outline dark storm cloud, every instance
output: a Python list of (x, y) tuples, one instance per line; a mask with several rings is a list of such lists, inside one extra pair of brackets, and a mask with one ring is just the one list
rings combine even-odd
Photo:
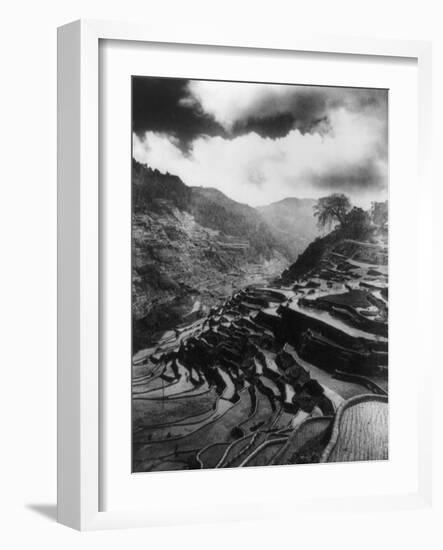
[[(330, 115), (332, 111), (342, 108), (350, 112), (365, 112), (377, 118), (386, 118), (387, 108), (387, 91), (381, 90), (285, 85), (277, 85), (245, 84), (251, 92), (251, 101), (242, 109), (237, 110), (233, 125), (228, 129), (222, 120), (217, 120), (217, 109), (212, 112), (205, 110), (201, 97), (194, 97), (193, 90), (199, 82), (216, 90), (219, 83), (215, 82), (192, 81), (184, 79), (149, 77), (133, 77), (133, 130), (140, 138), (148, 131), (166, 134), (174, 137), (183, 151), (188, 151), (192, 145), (193, 140), (201, 136), (221, 136), (228, 139), (254, 132), (263, 137), (274, 139), (287, 136), (292, 130), (297, 129), (302, 135), (316, 133), (324, 135), (333, 131), (330, 120)], [(254, 97), (254, 90), (260, 89), (261, 93)], [(381, 143), (380, 147), (385, 149), (386, 143)], [(232, 90), (240, 83), (233, 83)]]
[(272, 87), (268, 95), (264, 95), (254, 102), (251, 106), (235, 124), (233, 128), (233, 134), (238, 135), (254, 131), (263, 137), (277, 138), (286, 136), (291, 130), (296, 129), (302, 134), (311, 133), (317, 133), (323, 135), (333, 131), (330, 120), (331, 111), (342, 108), (352, 113), (365, 112), (377, 118), (386, 118), (387, 108), (387, 92), (383, 90), (295, 86), (287, 85), (286, 89), (287, 93), (283, 95), (273, 93)]
[(325, 191), (335, 192), (338, 191), (344, 192), (353, 191), (353, 192), (382, 189), (385, 185), (385, 175), (381, 173), (381, 169), (380, 165), (374, 157), (362, 164), (345, 167), (339, 167), (331, 169), (326, 173), (320, 175), (311, 173), (306, 175), (311, 185)]
[(261, 117), (249, 117), (245, 120), (238, 121), (234, 124), (231, 137), (234, 137), (254, 132), (263, 137), (274, 139), (287, 136), (290, 131), (297, 129), (301, 134), (312, 133), (317, 133), (323, 135), (331, 131), (330, 121), (326, 115), (320, 118), (310, 117), (308, 113), (304, 113), (303, 116), (296, 116), (290, 112), (286, 112), (280, 114)]
[(287, 135), (294, 127), (294, 119), (291, 113), (284, 113), (263, 118), (253, 117), (248, 118), (245, 120), (238, 121), (234, 124), (232, 134), (235, 136), (247, 134), (251, 132), (255, 132), (262, 137), (269, 137), (273, 139)]
[[(299, 130), (302, 134), (315, 132), (324, 133), (328, 128), (328, 96), (321, 90), (304, 89), (303, 87), (288, 87), (288, 96), (284, 99), (273, 97), (264, 97), (259, 108), (262, 113), (277, 112), (284, 109), (284, 113), (279, 116), (284, 116), (291, 119), (292, 123), (280, 137), (285, 135), (293, 129)], [(266, 116), (261, 120), (266, 121)]]
[(146, 131), (151, 131), (172, 136), (177, 139), (180, 147), (183, 151), (187, 152), (193, 140), (202, 135), (214, 136), (226, 134), (225, 130), (210, 115), (206, 114), (196, 106), (184, 106), (179, 101), (187, 96), (187, 86), (189, 81), (185, 79), (150, 77), (135, 76), (132, 80), (132, 95), (133, 99), (132, 114), (133, 132), (142, 138)]

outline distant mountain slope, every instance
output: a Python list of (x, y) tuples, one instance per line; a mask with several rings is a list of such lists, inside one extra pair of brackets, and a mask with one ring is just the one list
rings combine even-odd
[(220, 191), (214, 188), (188, 187), (176, 176), (168, 174), (163, 174), (157, 170), (153, 170), (134, 161), (133, 182), (133, 207), (134, 213), (142, 211), (152, 211), (159, 212), (164, 209), (166, 200), (171, 205), (194, 216), (196, 222), (203, 226), (218, 231), (222, 234), (240, 238), (248, 241), (251, 259), (258, 255), (263, 256), (268, 260), (276, 250), (290, 259), (290, 250), (267, 225), (260, 214), (253, 208), (230, 199)]
[(209, 308), (223, 300), (234, 291), (252, 283), (262, 284), (280, 274), (283, 269), (289, 265), (290, 255), (285, 245), (276, 238), (257, 211), (249, 206), (237, 203), (215, 189), (187, 187), (178, 177), (153, 170), (134, 161), (132, 190), (133, 204), (132, 228), (133, 266), (132, 282), (134, 346), (135, 350), (148, 346), (166, 330), (206, 314)]
[(273, 235), (287, 247), (291, 255), (293, 260), (307, 247), (309, 243), (319, 236), (320, 232), (317, 226), (313, 213), (313, 207), (317, 201), (313, 199), (287, 198), (266, 206), (258, 207), (257, 210), (261, 215), (271, 229)]
[(207, 227), (219, 230), (227, 234), (248, 240), (253, 254), (269, 258), (275, 250), (291, 259), (290, 249), (285, 242), (279, 239), (267, 225), (260, 214), (253, 208), (230, 199), (219, 190), (212, 188), (192, 187), (193, 200), (191, 210), (197, 221)]

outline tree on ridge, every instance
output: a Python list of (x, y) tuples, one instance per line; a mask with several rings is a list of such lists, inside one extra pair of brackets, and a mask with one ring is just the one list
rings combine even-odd
[(335, 193), (328, 196), (320, 198), (314, 206), (314, 216), (317, 217), (317, 222), (320, 227), (324, 227), (327, 225), (331, 226), (335, 222), (343, 226), (344, 225), (347, 213), (351, 210), (351, 204), (349, 199), (345, 194)]

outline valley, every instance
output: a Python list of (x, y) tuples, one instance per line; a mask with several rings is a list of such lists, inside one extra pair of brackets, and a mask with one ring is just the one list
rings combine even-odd
[(271, 285), (250, 284), (236, 291), (221, 304), (212, 306), (205, 316), (164, 333), (156, 345), (135, 355), (133, 363), (133, 470), (138, 472), (179, 469), (222, 468), (387, 458), (388, 380), (387, 297), (388, 281), (386, 243), (381, 240), (377, 244), (339, 238), (322, 256), (315, 268), (291, 280), (288, 270)]
[(212, 306), (219, 305), (234, 292), (251, 284), (265, 284), (281, 274), (290, 263), (290, 254), (283, 244), (275, 238), (260, 216), (250, 207), (236, 203), (215, 190), (187, 187), (177, 178), (135, 165), (132, 228), (132, 252), (133, 340), (134, 352), (154, 344), (164, 331), (207, 315)]

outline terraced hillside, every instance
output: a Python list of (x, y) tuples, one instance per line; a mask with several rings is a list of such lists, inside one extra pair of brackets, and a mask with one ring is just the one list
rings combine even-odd
[(274, 236), (262, 218), (254, 208), (233, 201), (217, 190), (209, 188), (196, 188), (185, 185), (178, 177), (152, 170), (133, 161), (132, 265), (133, 329), (133, 343), (135, 351), (151, 345), (167, 330), (205, 316), (211, 306), (220, 304), (236, 290), (250, 284), (264, 284), (279, 275), (289, 263), (290, 255), (284, 243)]
[(340, 239), (330, 243), (308, 270), (290, 270), (273, 286), (254, 284), (233, 293), (228, 300), (211, 308), (207, 315), (165, 332), (156, 345), (138, 352), (133, 359), (133, 470), (137, 472), (180, 469), (222, 468), (329, 461), (386, 459), (388, 451), (387, 414), (388, 364), (388, 276), (386, 244)]

